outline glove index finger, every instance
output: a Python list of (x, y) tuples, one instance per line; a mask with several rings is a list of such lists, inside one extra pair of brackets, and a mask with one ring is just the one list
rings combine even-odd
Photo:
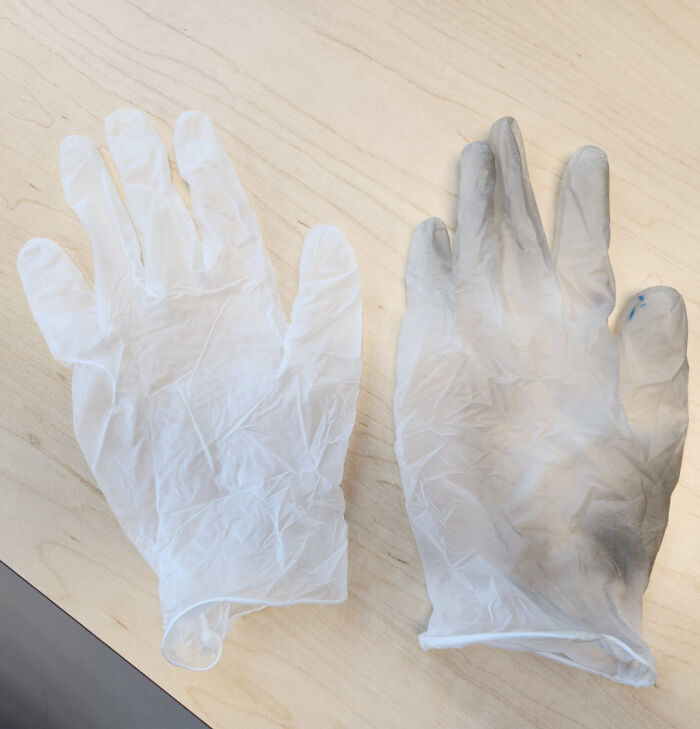
[(243, 274), (254, 280), (261, 280), (270, 273), (259, 224), (231, 160), (210, 118), (201, 112), (190, 110), (182, 114), (177, 121), (174, 134), (174, 144), (178, 168), (190, 189), (193, 215), (201, 233), (205, 267), (211, 268), (220, 259), (228, 265), (235, 276)]
[(609, 185), (608, 161), (604, 151), (591, 145), (578, 149), (567, 165), (561, 185), (555, 241), (553, 247), (553, 256), (561, 284), (565, 294), (569, 315), (582, 326), (594, 331), (607, 326), (607, 319), (615, 305), (615, 282), (608, 254), (610, 234)]

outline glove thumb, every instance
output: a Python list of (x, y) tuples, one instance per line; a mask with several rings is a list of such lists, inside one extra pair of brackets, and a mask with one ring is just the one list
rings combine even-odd
[(628, 303), (617, 338), (620, 364), (620, 394), (629, 425), (646, 449), (648, 462), (661, 487), (668, 489), (668, 496), (677, 482), (680, 469), (682, 453), (688, 422), (688, 365), (686, 356), (688, 333), (687, 315), (683, 299), (674, 288), (658, 286), (643, 290)]

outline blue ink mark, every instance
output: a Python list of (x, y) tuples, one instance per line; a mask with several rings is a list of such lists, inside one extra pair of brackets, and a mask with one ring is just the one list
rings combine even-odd
[(645, 300), (645, 296), (641, 294), (638, 295), (638, 299), (641, 303), (642, 301), (641, 306), (644, 307), (646, 306)]
[(636, 309), (636, 304), (631, 310), (629, 316), (628, 315), (628, 320), (631, 320), (633, 317), (635, 313)]

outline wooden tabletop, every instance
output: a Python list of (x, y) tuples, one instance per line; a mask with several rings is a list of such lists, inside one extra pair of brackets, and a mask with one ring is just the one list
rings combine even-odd
[[(700, 426), (697, 419), (700, 389), (700, 12), (689, 2), (431, 1), (404, 3), (394, 0), (322, 1), (244, 0), (215, 2), (4, 0), (0, 3), (0, 224), (0, 558), (213, 727), (414, 728), (697, 727), (700, 713)], [(42, 234), (62, 243), (88, 277), (93, 269), (87, 237), (63, 198), (58, 167), (58, 143), (69, 133), (86, 134), (105, 151), (103, 119), (124, 105), (146, 110), (170, 147), (173, 122), (187, 108), (202, 109), (216, 122), (259, 218), (287, 312), (295, 295), (301, 240), (310, 226), (327, 221), (341, 228), (357, 253), (364, 284), (363, 381), (343, 481), (350, 535), (349, 600), (340, 606), (303, 606), (266, 610), (237, 621), (217, 668), (200, 674), (171, 667), (160, 655), (161, 625), (155, 577), (125, 537), (96, 486), (73, 435), (69, 371), (53, 360), (27, 306), (14, 263), (25, 239)], [(393, 446), (392, 404), (397, 336), (405, 302), (404, 271), (412, 228), (427, 216), (438, 215), (455, 227), (458, 155), (465, 143), (486, 138), (491, 122), (504, 115), (516, 116), (524, 135), (533, 184), (548, 234), (553, 231), (556, 193), (565, 162), (577, 147), (590, 142), (607, 150), (611, 166), (612, 260), (621, 302), (640, 288), (661, 283), (677, 287), (686, 299), (690, 325), (690, 429), (666, 535), (644, 601), (644, 635), (658, 659), (658, 685), (649, 689), (629, 689), (537, 657), (488, 647), (422, 652), (417, 641), (430, 612), (421, 565), (406, 515)]]

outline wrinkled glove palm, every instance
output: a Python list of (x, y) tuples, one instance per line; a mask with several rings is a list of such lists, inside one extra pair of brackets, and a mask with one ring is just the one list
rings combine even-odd
[(480, 643), (537, 653), (623, 683), (640, 686), (655, 682), (655, 661), (641, 635), (641, 599), (666, 526), (671, 493), (678, 479), (687, 424), (687, 317), (681, 295), (667, 287), (652, 287), (638, 294), (624, 309), (616, 338), (607, 325), (615, 300), (615, 285), (608, 257), (609, 229), (608, 165), (604, 152), (591, 146), (578, 150), (569, 163), (562, 181), (556, 238), (550, 254), (529, 182), (520, 132), (512, 118), (495, 123), (488, 143), (469, 144), (462, 154), (457, 233), (452, 248), (444, 224), (434, 218), (421, 224), (413, 237), (407, 272), (407, 306), (399, 341), (395, 403), (396, 448), (410, 519), (422, 559), (433, 613), (420, 642), (424, 648), (445, 648)]
[(63, 250), (49, 239), (31, 239), (19, 254), (18, 268), (33, 313), (55, 357), (73, 368), (74, 425), (77, 439), (96, 480), (125, 531), (158, 576), (164, 626), (163, 653), (172, 663), (194, 669), (206, 669), (218, 661), (223, 641), (235, 617), (267, 606), (304, 602), (335, 603), (346, 598), (347, 538), (341, 481), (348, 440), (353, 426), (360, 375), (361, 285), (354, 255), (339, 231), (324, 225), (309, 231), (301, 259), (299, 291), (288, 326), (258, 224), (227, 153), (209, 118), (198, 112), (186, 112), (177, 122), (173, 141), (179, 170), (190, 190), (194, 223), (172, 182), (166, 149), (144, 113), (123, 109), (107, 118), (107, 140), (124, 189), (126, 208), (96, 147), (84, 137), (70, 136), (61, 144), (61, 174), (66, 197), (93, 242), (95, 293)]

